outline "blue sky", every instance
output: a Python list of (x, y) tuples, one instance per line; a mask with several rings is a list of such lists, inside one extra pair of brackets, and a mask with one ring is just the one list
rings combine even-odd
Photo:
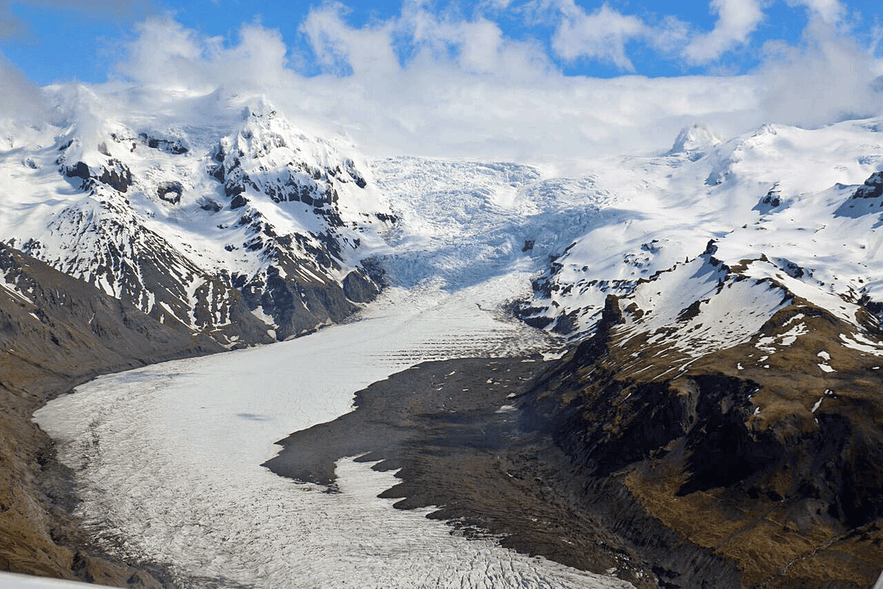
[[(408, 2), (369, 2), (348, 0), (335, 7), (349, 26), (358, 29), (401, 19), (403, 14), (416, 6), (447, 21), (487, 21), (496, 24), (504, 38), (538, 44), (553, 65), (566, 75), (610, 78), (633, 73), (653, 77), (752, 72), (776, 44), (798, 45), (810, 19), (823, 18), (871, 47), (881, 27), (881, 4), (873, 0), (729, 0), (668, 2), (632, 0), (610, 0), (605, 3), (582, 0), (486, 0), (479, 2)], [(289, 60), (301, 73), (314, 74), (323, 71), (303, 29), (311, 11), (335, 5), (325, 3), (230, 0), (194, 0), (190, 2), (131, 0), (86, 0), (78, 2), (59, 0), (0, 0), (0, 51), (31, 80), (40, 85), (72, 79), (99, 83), (116, 74), (114, 66), (121, 58), (121, 48), (137, 34), (136, 25), (145, 19), (164, 15), (207, 37), (220, 37), (228, 47), (237, 44), (242, 23), (259, 23), (265, 28), (277, 30), (290, 51)], [(399, 58), (406, 61), (414, 50), (410, 39), (400, 39), (397, 48)], [(714, 30), (720, 32), (716, 42), (707, 40)], [(704, 35), (707, 47), (698, 50)], [(698, 49), (691, 54), (684, 51), (691, 46)]]

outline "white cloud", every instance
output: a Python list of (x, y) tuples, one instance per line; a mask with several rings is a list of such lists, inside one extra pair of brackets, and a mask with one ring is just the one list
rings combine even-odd
[(179, 84), (199, 89), (199, 81), (203, 76), (204, 69), (199, 62), (208, 55), (203, 51), (210, 42), (198, 38), (196, 32), (186, 29), (171, 18), (150, 18), (136, 26), (138, 38), (127, 47), (127, 60), (116, 67), (120, 72), (129, 76), (139, 83), (167, 85), (172, 90)]
[(835, 23), (839, 22), (845, 13), (845, 9), (839, 0), (785, 0), (790, 7), (803, 6), (815, 17), (819, 18), (828, 23)]
[(341, 4), (327, 4), (319, 8), (311, 9), (300, 29), (306, 36), (320, 64), (327, 70), (338, 74), (345, 73), (348, 67), (355, 73), (381, 75), (398, 70), (398, 60), (392, 46), (392, 25), (388, 23), (373, 23), (360, 29), (350, 28), (345, 22), (344, 17), (347, 11)]
[(715, 60), (725, 53), (747, 43), (749, 36), (753, 33), (764, 18), (760, 0), (712, 0), (710, 4), (711, 10), (718, 15), (718, 19), (713, 30), (707, 33), (696, 36), (683, 50), (684, 57), (692, 64), (704, 64)]
[(634, 66), (626, 54), (626, 45), (633, 40), (651, 37), (651, 31), (640, 18), (623, 14), (610, 8), (606, 3), (592, 13), (588, 13), (581, 7), (576, 5), (573, 0), (560, 0), (559, 7), (563, 17), (552, 38), (552, 47), (557, 55), (567, 61), (574, 61), (579, 58), (588, 58), (610, 63), (623, 70), (634, 71)]
[[(701, 76), (655, 79), (632, 76), (603, 80), (564, 75), (537, 42), (510, 40), (495, 22), (479, 15), (467, 18), (451, 13), (437, 13), (414, 1), (394, 18), (357, 27), (348, 23), (344, 6), (327, 4), (312, 11), (301, 29), (310, 49), (304, 54), (291, 53), (276, 30), (246, 24), (233, 44), (200, 35), (165, 17), (143, 22), (118, 69), (134, 87), (119, 93), (119, 84), (95, 92), (115, 91), (123, 109), (159, 109), (170, 96), (203, 96), (200, 109), (224, 108), (225, 100), (240, 104), (244, 96), (265, 95), (297, 125), (325, 136), (345, 135), (369, 155), (411, 154), (443, 157), (516, 160), (536, 163), (551, 162), (579, 169), (600, 155), (666, 150), (682, 127), (700, 120), (724, 135), (740, 133), (770, 121), (812, 125), (833, 121), (849, 113), (878, 114), (882, 106), (870, 89), (878, 63), (865, 50), (831, 32), (832, 28), (817, 18), (812, 25), (820, 30), (799, 47), (771, 46), (763, 68), (749, 76)], [(678, 28), (663, 23), (648, 42), (662, 44), (660, 30)], [(304, 63), (319, 63), (323, 72), (314, 76), (315, 69), (297, 68)]]
[[(637, 77), (603, 80), (566, 76), (552, 66), (536, 44), (507, 40), (495, 23), (479, 18), (468, 20), (439, 16), (417, 9), (392, 21), (352, 28), (333, 6), (314, 10), (302, 30), (329, 73), (309, 77), (290, 68), (279, 33), (256, 25), (245, 26), (236, 45), (224, 46), (219, 40), (203, 37), (168, 18), (146, 20), (118, 70), (156, 99), (142, 98), (139, 105), (164, 100), (170, 89), (206, 95), (220, 88), (227, 92), (265, 94), (297, 124), (326, 134), (344, 132), (370, 154), (410, 153), (435, 156), (570, 162), (605, 153), (631, 152), (668, 147), (681, 126), (698, 119), (718, 122), (723, 131), (739, 129), (755, 98), (742, 80), (701, 78), (654, 80)], [(412, 49), (402, 58), (396, 52), (403, 44)]]
[(821, 22), (810, 22), (801, 45), (795, 47), (778, 44), (767, 44), (768, 57), (757, 73), (763, 93), (761, 108), (771, 121), (813, 127), (849, 118), (879, 115), (883, 109), (883, 98), (875, 81), (881, 74), (881, 61), (874, 58), (872, 51), (859, 46), (855, 39), (846, 34), (842, 34)]
[(468, 20), (452, 14), (438, 15), (417, 4), (409, 4), (396, 25), (397, 35), (405, 39), (404, 45), (411, 47), (416, 55), (423, 61), (447, 62), (465, 71), (497, 77), (516, 78), (527, 78), (542, 74), (554, 67), (537, 42), (507, 40), (497, 23), (480, 16)]
[(585, 60), (596, 61), (613, 65), (622, 71), (635, 72), (635, 67), (628, 55), (629, 44), (640, 44), (653, 48), (660, 57), (667, 58), (676, 53), (686, 41), (689, 29), (688, 24), (671, 15), (660, 17), (651, 14), (651, 22), (637, 16), (624, 14), (610, 7), (606, 2), (592, 12), (588, 12), (572, 0), (531, 0), (519, 9), (530, 24), (552, 24), (555, 28), (551, 41), (551, 49), (557, 58), (570, 63)]
[(226, 47), (221, 39), (202, 36), (166, 16), (149, 18), (137, 26), (138, 37), (125, 48), (125, 57), (116, 67), (117, 71), (134, 82), (146, 86), (154, 86), (170, 90), (190, 90), (200, 92), (209, 92), (220, 86), (232, 91), (253, 90), (257, 88), (271, 89), (288, 83), (292, 73), (287, 67), (286, 57), (288, 49), (277, 31), (257, 25), (243, 25), (240, 30), (238, 44)]
[(17, 119), (23, 122), (37, 122), (46, 117), (47, 110), (42, 92), (26, 78), (25, 74), (15, 67), (1, 52), (0, 55), (0, 105), (0, 118)]

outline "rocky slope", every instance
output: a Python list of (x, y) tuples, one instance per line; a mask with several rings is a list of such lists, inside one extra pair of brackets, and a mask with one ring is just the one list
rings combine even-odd
[[(615, 523), (617, 540), (634, 561), (654, 564), (660, 586), (825, 587), (870, 587), (880, 574), (883, 467), (883, 407), (879, 394), (883, 361), (880, 322), (880, 291), (881, 150), (879, 121), (857, 121), (812, 131), (774, 126), (724, 142), (702, 127), (686, 128), (666, 155), (625, 160), (601, 173), (598, 184), (613, 193), (620, 212), (614, 222), (602, 222), (569, 245), (534, 283), (534, 297), (521, 305), (517, 312), (533, 325), (566, 334), (577, 344), (529, 395), (522, 406), (530, 426), (548, 433), (571, 459), (584, 483), (589, 512), (606, 513), (590, 505), (618, 496), (634, 513)], [(633, 524), (643, 516), (659, 523), (650, 536)]]
[[(715, 246), (711, 243), (704, 254), (638, 285), (629, 297), (608, 297), (594, 336), (569, 353), (531, 393), (525, 405), (580, 469), (589, 495), (599, 486), (623, 495), (663, 527), (652, 535), (662, 539), (669, 530), (718, 560), (736, 564), (739, 570), (728, 581), (742, 587), (870, 587), (878, 577), (883, 559), (883, 405), (879, 397), (883, 351), (875, 305), (849, 303), (833, 296), (824, 307), (799, 295), (801, 283), (763, 257), (733, 269), (714, 257)], [(636, 558), (656, 565), (661, 587), (721, 586), (707, 576), (716, 571), (695, 566), (696, 552), (653, 540), (626, 525), (620, 539)]]
[(159, 361), (220, 351), (224, 348), (207, 335), (196, 335), (178, 324), (164, 324), (125, 303), (104, 294), (92, 286), (61, 273), (39, 261), (7, 246), (0, 246), (0, 430), (0, 570), (103, 583), (123, 587), (159, 587), (157, 581), (146, 572), (119, 562), (106, 560), (88, 549), (88, 538), (84, 537), (70, 514), (75, 502), (72, 475), (55, 461), (51, 440), (31, 420), (32, 412), (48, 400), (101, 373), (122, 370)]

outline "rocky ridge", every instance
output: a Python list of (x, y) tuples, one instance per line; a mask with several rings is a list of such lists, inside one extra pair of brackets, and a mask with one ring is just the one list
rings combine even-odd
[[(879, 236), (881, 221), (880, 150), (874, 123), (852, 122), (822, 130), (808, 131), (768, 125), (754, 133), (722, 142), (702, 128), (685, 129), (669, 153), (628, 161), (629, 173), (612, 174), (619, 202), (642, 203), (643, 211), (626, 206), (619, 223), (597, 226), (552, 257), (546, 271), (534, 281), (534, 296), (515, 309), (530, 324), (567, 335), (577, 346), (552, 368), (521, 404), (528, 426), (547, 433), (570, 458), (583, 484), (588, 513), (608, 518), (607, 508), (592, 506), (616, 496), (632, 515), (614, 523), (618, 543), (631, 562), (652, 565), (660, 587), (728, 586), (755, 587), (869, 587), (879, 578), (881, 561), (881, 494), (883, 454), (879, 395), (881, 362)], [(642, 516), (656, 522), (651, 537), (628, 523)]]

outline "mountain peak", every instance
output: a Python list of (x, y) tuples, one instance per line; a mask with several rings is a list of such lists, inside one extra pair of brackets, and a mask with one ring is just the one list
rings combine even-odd
[(683, 128), (679, 133), (668, 155), (701, 151), (715, 146), (722, 142), (722, 139), (713, 131), (704, 125), (695, 122), (693, 125)]
[(278, 115), (278, 111), (266, 97), (261, 96), (250, 102), (243, 110), (244, 118), (247, 119), (251, 118), (260, 119), (273, 119)]

